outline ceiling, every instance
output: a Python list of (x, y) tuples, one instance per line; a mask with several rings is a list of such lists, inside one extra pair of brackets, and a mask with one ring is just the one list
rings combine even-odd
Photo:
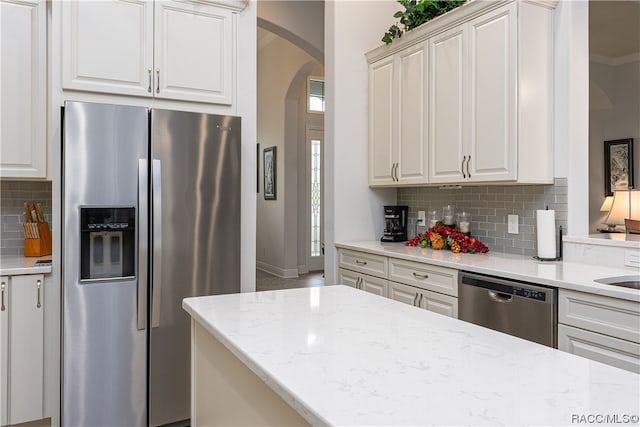
[(590, 38), (589, 42), (590, 54), (613, 60), (640, 53), (640, 0), (618, 1), (614, 0), (606, 1), (589, 1), (589, 32)]

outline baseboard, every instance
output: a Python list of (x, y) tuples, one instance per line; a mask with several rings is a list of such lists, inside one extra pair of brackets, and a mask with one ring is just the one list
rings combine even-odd
[(260, 261), (256, 261), (256, 267), (257, 269), (274, 275), (281, 278), (298, 278), (298, 269), (285, 269)]
[(307, 265), (299, 265), (298, 268), (298, 275), (305, 274), (309, 273), (309, 269)]

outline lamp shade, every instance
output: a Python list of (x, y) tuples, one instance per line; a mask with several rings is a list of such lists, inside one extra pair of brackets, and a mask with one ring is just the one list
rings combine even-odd
[(614, 197), (612, 205), (606, 220), (605, 219), (605, 224), (612, 226), (619, 225), (624, 225), (624, 219), (640, 219), (640, 190), (616, 190), (613, 197)]
[(600, 209), (601, 212), (609, 212), (611, 209), (613, 202), (613, 196), (606, 196), (604, 201)]

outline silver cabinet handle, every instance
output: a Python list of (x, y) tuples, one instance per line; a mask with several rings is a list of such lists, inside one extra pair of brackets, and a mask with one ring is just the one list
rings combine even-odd
[(471, 175), (469, 171), (469, 164), (471, 159), (471, 155), (469, 155), (467, 161), (466, 169), (467, 173), (467, 178), (471, 178)]
[(37, 303), (36, 307), (39, 308), (41, 308), (41, 284), (42, 284), (41, 280), (37, 280)]
[(362, 277), (358, 277), (357, 284), (357, 289), (362, 289), (362, 279), (363, 281)]
[(148, 195), (148, 163), (147, 159), (139, 159), (138, 164), (138, 255), (137, 301), (137, 329), (142, 330), (146, 329), (147, 317), (147, 303), (148, 273), (147, 269), (149, 248), (148, 241)]
[(426, 279), (430, 277), (426, 274), (424, 274), (422, 275), (415, 272), (412, 273), (415, 278)]
[(421, 294), (420, 293), (419, 298), (417, 305), (418, 307), (422, 305), (421, 304), (423, 298), (423, 294)]
[(368, 264), (366, 263), (368, 262), (364, 261), (357, 260), (355, 261), (357, 265), (361, 265), (363, 266)]
[(1, 292), (1, 300), (0, 311), (4, 311), (6, 310), (5, 301), (5, 293), (6, 283), (4, 282), (2, 282), (0, 286)]
[(161, 162), (157, 159), (152, 159), (152, 194), (153, 216), (152, 222), (153, 240), (153, 254), (152, 259), (153, 265), (152, 286), (151, 290), (152, 294), (152, 308), (151, 319), (152, 327), (157, 327), (160, 323), (160, 310), (162, 286), (162, 199)]
[(160, 79), (159, 74), (160, 76), (160, 71), (158, 67), (156, 70), (156, 93), (159, 93), (160, 91)]
[(152, 93), (152, 69), (150, 68), (148, 68), (148, 93)]
[(395, 178), (397, 183), (399, 180), (398, 175), (399, 163), (396, 163), (395, 174)]
[(461, 171), (463, 175), (463, 179), (464, 177), (466, 180), (466, 176), (464, 170), (464, 166), (466, 159), (466, 154), (463, 158), (461, 165)]
[(417, 302), (419, 294), (416, 292), (413, 302), (413, 306), (417, 306)]
[(393, 180), (397, 182), (398, 180), (397, 175), (397, 171), (399, 164), (400, 163), (394, 163), (394, 167), (392, 172), (393, 178)]

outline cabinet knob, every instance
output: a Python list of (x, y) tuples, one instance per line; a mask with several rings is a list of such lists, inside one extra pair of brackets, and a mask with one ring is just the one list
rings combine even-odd
[(156, 70), (156, 93), (159, 93), (160, 91), (160, 79), (159, 74), (160, 76), (160, 71), (158, 67)]
[(148, 93), (152, 93), (152, 69), (150, 68), (148, 68)]
[(0, 286), (1, 292), (1, 298), (0, 311), (4, 311), (6, 310), (5, 301), (5, 293), (6, 283), (4, 282), (2, 282)]
[(41, 308), (41, 287), (42, 283), (41, 280), (37, 280), (37, 303), (36, 307), (39, 308)]

